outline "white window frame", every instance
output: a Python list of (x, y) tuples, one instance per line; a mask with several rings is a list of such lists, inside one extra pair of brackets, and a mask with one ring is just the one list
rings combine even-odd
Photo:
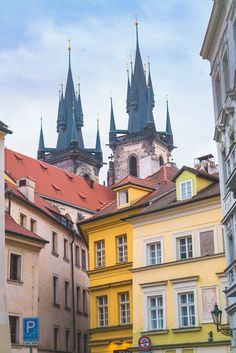
[[(117, 259), (117, 263), (124, 263), (128, 262), (128, 239), (127, 234), (122, 234), (117, 236), (116, 237), (116, 247)], [(126, 243), (118, 244), (118, 239), (122, 237), (126, 237)], [(120, 260), (119, 251), (120, 248), (123, 248), (123, 260)]]
[[(52, 232), (52, 251), (54, 254), (58, 254), (58, 233), (57, 231), (53, 229)], [(55, 233), (55, 249), (53, 249), (53, 236)]]
[[(144, 309), (144, 331), (161, 331), (166, 329), (166, 290), (165, 285), (155, 285), (153, 286), (143, 287)], [(162, 296), (163, 304), (163, 328), (161, 329), (151, 329), (149, 324), (150, 320), (149, 315), (149, 305), (148, 307), (149, 298), (153, 297), (157, 297), (158, 296)]]
[[(120, 325), (125, 325), (130, 324), (130, 295), (129, 291), (125, 291), (127, 292), (122, 292), (118, 293), (119, 311), (119, 319)], [(128, 299), (124, 300), (126, 301), (121, 301), (121, 296), (124, 295), (128, 295)], [(123, 311), (125, 311), (125, 317), (126, 322), (122, 322), (122, 317), (124, 317), (122, 314)], [(122, 305), (126, 306), (124, 310), (122, 310)]]
[[(174, 255), (173, 257), (175, 261), (185, 261), (193, 258), (196, 256), (195, 247), (195, 234), (193, 230), (192, 230), (181, 233), (177, 233), (173, 234), (173, 255)], [(184, 259), (180, 259), (179, 257), (178, 240), (181, 238), (189, 237), (190, 235), (192, 238), (192, 257), (190, 258)]]
[[(193, 184), (192, 179), (187, 179), (189, 180), (186, 180), (182, 182), (180, 182), (179, 186), (179, 190), (180, 200), (186, 200), (192, 198), (193, 194)], [(191, 196), (187, 197), (183, 197), (182, 190), (182, 185), (189, 183), (190, 182), (191, 184)]]
[[(173, 284), (174, 292), (174, 308), (175, 324), (175, 328), (183, 328), (196, 327), (199, 325), (198, 310), (197, 289), (197, 285), (196, 281), (191, 281), (187, 282), (181, 282)], [(194, 296), (195, 317), (195, 325), (193, 326), (181, 326), (180, 322), (179, 303), (179, 294), (190, 293), (188, 292), (193, 292)]]
[(219, 246), (218, 248), (216, 233), (217, 233), (216, 229), (216, 225), (212, 226), (201, 228), (196, 229), (196, 235), (197, 247), (196, 252), (197, 252), (196, 256), (202, 256), (201, 254), (200, 243), (200, 233), (210, 231), (212, 230), (213, 231), (214, 249), (214, 254), (217, 254), (219, 251)]
[[(101, 295), (96, 298), (97, 300), (97, 323), (98, 327), (107, 327), (108, 325), (108, 296), (106, 295)], [(101, 326), (100, 321), (100, 312), (99, 310), (100, 308), (104, 310), (103, 314), (104, 316), (103, 324)], [(102, 298), (106, 298), (106, 303), (99, 305), (99, 299)]]
[(155, 238), (148, 239), (143, 241), (143, 252), (144, 266), (153, 266), (155, 265), (151, 265), (149, 260), (149, 246), (151, 245), (159, 242), (161, 246), (161, 263), (164, 263), (164, 242), (163, 237), (153, 237)]
[[(203, 309), (202, 294), (203, 290), (215, 288), (216, 290), (216, 303), (219, 303), (219, 292), (218, 287), (217, 285), (214, 285), (210, 286), (201, 286), (200, 289), (200, 319), (201, 323), (212, 323), (213, 321), (212, 317), (210, 320), (203, 320)], [(223, 310), (222, 309), (222, 313), (223, 315), (223, 311), (225, 312), (225, 310)], [(214, 308), (214, 303), (212, 309), (213, 310)]]
[[(105, 241), (106, 240), (102, 239), (95, 242), (95, 264), (96, 268), (100, 268), (105, 266)], [(98, 249), (97, 246), (99, 244), (103, 244), (103, 247), (102, 247)]]
[[(128, 190), (123, 190), (118, 193), (119, 195), (119, 206), (126, 205), (129, 203), (129, 195)], [(124, 200), (123, 198), (124, 195)], [(124, 201), (125, 198), (125, 203)]]
[[(15, 313), (10, 313), (12, 312), (8, 313), (8, 319), (11, 316), (19, 318), (19, 322), (17, 336), (17, 341), (19, 342), (15, 343), (12, 343), (12, 345), (16, 345), (21, 344), (21, 340), (22, 324), (22, 315)], [(10, 336), (10, 341), (11, 339), (11, 334)], [(10, 330), (10, 327), (9, 328)]]
[[(22, 284), (23, 280), (23, 254), (19, 252), (11, 250), (10, 249), (8, 256), (8, 280), (14, 283), (15, 282), (17, 283), (21, 282)], [(15, 255), (20, 256), (20, 278), (19, 280), (15, 280), (10, 278), (11, 264), (11, 255)]]
[(68, 260), (69, 260), (69, 241), (68, 239), (64, 237), (63, 244), (63, 259)]

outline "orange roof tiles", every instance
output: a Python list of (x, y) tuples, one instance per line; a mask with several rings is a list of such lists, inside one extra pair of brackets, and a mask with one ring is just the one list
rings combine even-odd
[(152, 182), (151, 180), (143, 179), (133, 176), (129, 175), (117, 181), (112, 187), (113, 190), (122, 186), (128, 185), (129, 184), (138, 186), (146, 188), (153, 190), (155, 190), (156, 186), (156, 183)]
[[(15, 179), (18, 179), (28, 175), (36, 181), (35, 192), (51, 199), (59, 200), (63, 202), (71, 204), (75, 206), (83, 208), (89, 211), (96, 212), (99, 207), (101, 207), (101, 202), (106, 203), (114, 199), (114, 192), (109, 188), (94, 182), (90, 187), (89, 183), (84, 178), (68, 172), (56, 167), (8, 149), (5, 149), (5, 169), (8, 174)], [(80, 198), (79, 194), (85, 196)]]

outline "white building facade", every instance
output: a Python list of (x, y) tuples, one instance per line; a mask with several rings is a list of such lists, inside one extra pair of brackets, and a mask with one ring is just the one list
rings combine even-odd
[(232, 330), (232, 352), (236, 353), (236, 116), (235, 118), (236, 110), (236, 0), (215, 0), (206, 33), (201, 52), (201, 56), (205, 59), (209, 60), (211, 67), (211, 72), (215, 118), (215, 133), (214, 138), (217, 143), (219, 160), (222, 207), (223, 213), (222, 225), (224, 226), (225, 238), (225, 248), (227, 264), (225, 271), (228, 278), (226, 293), (228, 300), (227, 304), (226, 310), (230, 318), (230, 326)]

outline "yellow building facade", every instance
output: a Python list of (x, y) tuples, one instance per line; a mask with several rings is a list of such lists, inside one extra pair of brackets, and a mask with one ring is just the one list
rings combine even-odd
[(133, 316), (133, 336), (132, 351), (141, 351), (138, 347), (138, 340), (142, 335), (147, 336), (151, 339), (152, 345), (150, 349), (151, 353), (225, 353), (230, 352), (230, 338), (216, 331), (216, 327), (213, 323), (211, 312), (216, 302), (223, 311), (222, 324), (227, 328), (228, 320), (223, 309), (227, 306), (224, 290), (227, 285), (227, 281), (224, 273), (225, 263), (223, 233), (220, 225), (221, 215), (220, 199), (218, 182), (215, 178), (188, 168), (182, 168), (175, 178), (176, 188), (160, 199), (153, 202), (140, 213), (126, 219), (133, 227), (133, 265), (132, 274), (134, 315)]

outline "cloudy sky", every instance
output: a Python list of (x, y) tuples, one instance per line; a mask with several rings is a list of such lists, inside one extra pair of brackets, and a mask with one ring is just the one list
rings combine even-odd
[[(114, 110), (117, 128), (126, 128), (128, 119), (125, 110), (126, 88), (127, 81), (126, 68), (130, 55), (135, 56), (135, 33), (134, 18), (137, 13), (139, 21), (139, 38), (142, 57), (145, 63), (150, 56), (152, 77), (155, 94), (156, 106), (154, 112), (157, 129), (162, 131), (165, 127), (166, 107), (166, 95), (168, 95), (170, 112), (176, 148), (172, 156), (180, 168), (183, 164), (192, 166), (194, 158), (209, 153), (217, 154), (213, 137), (213, 113), (209, 64), (199, 56), (212, 5), (212, 0), (48, 0), (11, 0), (0, 2), (0, 21), (1, 25), (0, 40), (0, 120), (4, 121), (13, 131), (13, 135), (7, 137), (6, 145), (10, 148), (35, 158), (37, 150), (41, 115), (42, 113), (45, 143), (49, 147), (56, 147), (56, 122), (58, 103), (58, 89), (61, 79), (65, 83), (68, 66), (67, 40), (71, 38), (72, 54), (72, 69), (75, 83), (79, 75), (81, 84), (81, 93), (85, 124), (83, 131), (86, 148), (95, 146), (96, 120), (99, 116), (102, 142), (105, 160), (110, 152), (107, 146), (110, 109), (109, 95), (112, 91)], [(101, 172), (101, 181), (106, 180), (106, 165)]]

